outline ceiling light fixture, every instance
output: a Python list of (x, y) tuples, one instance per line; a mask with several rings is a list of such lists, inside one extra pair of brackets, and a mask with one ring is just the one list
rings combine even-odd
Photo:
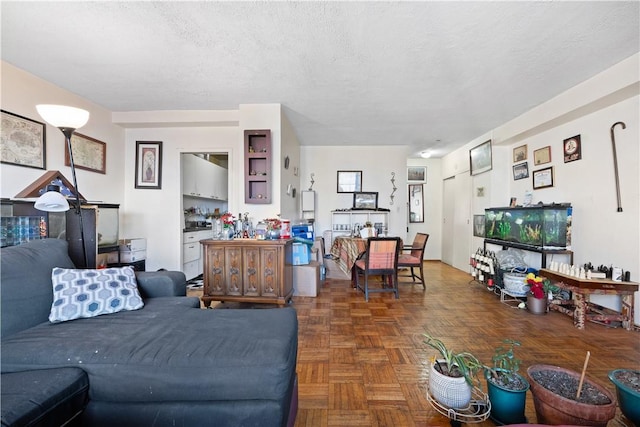
[(431, 153), (428, 151), (424, 151), (420, 153), (420, 155), (421, 157), (427, 159), (425, 158), (429, 158), (431, 157)]

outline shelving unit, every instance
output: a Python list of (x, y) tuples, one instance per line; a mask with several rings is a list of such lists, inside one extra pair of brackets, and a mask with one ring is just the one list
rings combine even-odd
[(250, 204), (267, 204), (271, 203), (271, 190), (272, 182), (271, 159), (272, 155), (271, 148), (271, 134), (270, 130), (244, 130), (244, 147), (245, 169), (244, 173), (245, 185), (245, 203)]
[(364, 226), (366, 222), (370, 222), (375, 228), (377, 223), (379, 230), (383, 234), (388, 234), (389, 218), (389, 211), (365, 210), (338, 210), (332, 212), (332, 221), (331, 240), (330, 244), (333, 244), (333, 240), (338, 236), (348, 236), (352, 234), (357, 225)]

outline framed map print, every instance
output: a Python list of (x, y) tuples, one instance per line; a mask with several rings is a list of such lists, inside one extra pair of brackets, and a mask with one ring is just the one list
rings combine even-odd
[[(78, 133), (73, 133), (71, 139), (71, 143), (75, 168), (86, 170), (99, 173), (106, 174), (106, 143), (102, 142), (98, 140)], [(69, 146), (65, 145), (65, 165), (70, 166)]]
[(0, 162), (9, 164), (40, 169), (46, 169), (46, 128), (45, 124), (1, 109), (0, 144)]

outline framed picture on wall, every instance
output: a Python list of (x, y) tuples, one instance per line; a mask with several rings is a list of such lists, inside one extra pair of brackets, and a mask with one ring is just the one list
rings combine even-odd
[(545, 147), (541, 148), (533, 152), (534, 160), (534, 164), (537, 165), (545, 164), (551, 162), (551, 149), (550, 145)]
[(513, 161), (514, 163), (521, 162), (527, 160), (527, 144), (520, 146), (513, 149)]
[[(99, 173), (106, 174), (106, 143), (90, 137), (77, 133), (73, 133), (71, 140), (71, 146), (73, 151), (74, 165), (77, 168)], [(65, 165), (70, 167), (70, 159), (68, 146), (65, 143)]]
[(2, 110), (0, 132), (1, 130), (0, 157), (2, 163), (39, 169), (46, 169), (46, 128), (45, 124), (25, 117)]
[(470, 163), (470, 175), (476, 175), (488, 171), (492, 169), (492, 153), (491, 140), (489, 140), (473, 148), (469, 151)]
[(479, 215), (473, 215), (473, 235), (476, 237), (485, 237), (485, 216), (481, 214)]
[(158, 141), (136, 141), (136, 153), (135, 176), (135, 188), (144, 189), (161, 189), (162, 163), (162, 142)]
[(422, 166), (412, 166), (407, 168), (407, 181), (415, 183), (422, 183), (426, 182), (426, 167)]
[(564, 163), (575, 161), (581, 159), (581, 135), (576, 135), (563, 141)]
[(513, 164), (512, 170), (513, 168), (513, 176), (514, 180), (518, 180), (522, 179), (527, 178), (529, 177), (528, 164), (528, 162), (525, 162), (514, 165)]
[(554, 183), (553, 168), (552, 166), (546, 168), (534, 171), (533, 172), (533, 189), (540, 189), (544, 188), (553, 187)]

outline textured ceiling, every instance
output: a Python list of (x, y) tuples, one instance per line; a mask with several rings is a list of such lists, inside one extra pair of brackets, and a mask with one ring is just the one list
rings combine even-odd
[(302, 145), (409, 145), (416, 152), (430, 148), (439, 157), (640, 51), (639, 1), (615, 2), (182, 2), (18, 2), (1, 1), (2, 59), (112, 111), (235, 109), (242, 103), (281, 103)]

